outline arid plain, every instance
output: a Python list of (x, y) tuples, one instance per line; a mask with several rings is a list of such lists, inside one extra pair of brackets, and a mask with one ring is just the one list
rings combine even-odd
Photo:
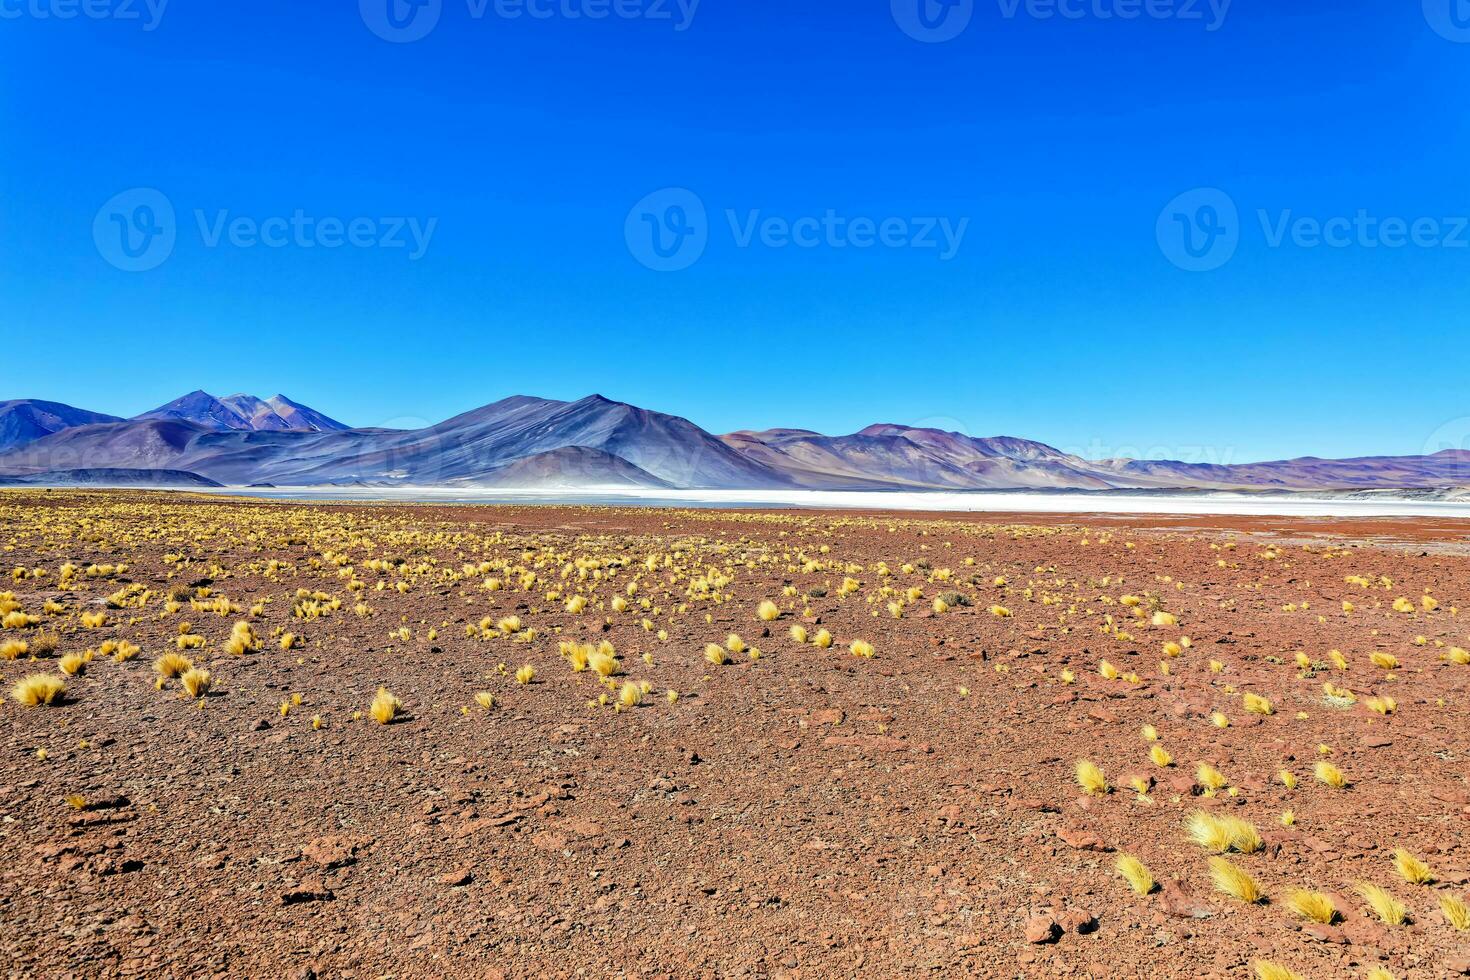
[(159, 493), (0, 491), (0, 754), (0, 961), (13, 977), (861, 976), (1442, 977), (1470, 971), (1470, 623), (1470, 522), (1026, 516), (273, 503)]

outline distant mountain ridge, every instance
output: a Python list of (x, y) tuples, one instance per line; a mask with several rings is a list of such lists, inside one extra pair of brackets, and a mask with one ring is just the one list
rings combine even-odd
[(118, 417), (74, 408), (60, 403), (33, 399), (19, 399), (0, 402), (0, 453), (4, 452), (64, 429), (86, 424), (123, 421)]
[(677, 488), (874, 490), (1157, 489), (1404, 490), (1470, 486), (1470, 452), (1450, 450), (1432, 455), (1328, 460), (1312, 458), (1234, 465), (1195, 464), (1160, 460), (1087, 460), (1039, 442), (1011, 437), (980, 438), (929, 428), (877, 423), (850, 435), (830, 436), (798, 428), (711, 434), (687, 420), (593, 395), (570, 402), (521, 395), (509, 397), (425, 428), (412, 430), (354, 429), (281, 395), (266, 400), (243, 394), (219, 398), (197, 390), (132, 420), (31, 400), (0, 403), (0, 476), (38, 481), (50, 474), (128, 472), (135, 483), (141, 471), (167, 471), (175, 484), (181, 476), (233, 486), (496, 486), (526, 488), (671, 487)]
[(137, 417), (133, 420), (168, 419), (190, 422), (214, 430), (265, 431), (342, 431), (349, 427), (279, 394), (265, 400), (245, 393), (219, 398), (201, 390), (196, 390)]

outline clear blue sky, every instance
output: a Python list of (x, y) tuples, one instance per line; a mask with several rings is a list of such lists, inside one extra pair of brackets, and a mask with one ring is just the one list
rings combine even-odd
[[(358, 426), (434, 421), (516, 392), (572, 399), (593, 392), (680, 415), (714, 431), (788, 425), (842, 433), (882, 420), (1036, 438), (1070, 449), (1240, 461), (1297, 455), (1417, 452), (1440, 427), (1469, 430), (1470, 247), (1373, 247), (1373, 233), (1353, 232), (1348, 247), (1273, 245), (1258, 216), (1433, 219), (1442, 238), (1470, 211), (1469, 32), (1447, 18), (1435, 29), (1417, 1), (1344, 0), (1332, 6), (1236, 0), (1222, 21), (1200, 0), (1201, 19), (1113, 16), (1128, 0), (1070, 0), (1082, 17), (1041, 17), (1010, 0), (976, 0), (969, 25), (950, 40), (930, 44), (906, 35), (888, 0), (701, 0), (691, 20), (667, 0), (669, 18), (567, 16), (614, 0), (538, 0), (553, 16), (506, 18), (472, 0), (444, 0), (432, 30), (414, 43), (389, 43), (368, 28), (389, 0), (231, 3), (172, 0), (152, 27), (146, 0), (130, 0), (140, 19), (41, 16), (82, 0), (0, 0), (0, 397), (43, 397), (116, 414), (136, 414), (191, 389), (284, 393)], [(922, 248), (740, 245), (753, 212), (791, 220), (806, 217), (969, 220), (953, 258)], [(421, 258), (402, 248), (209, 245), (209, 227), (220, 219), (289, 217), (298, 210), (311, 218), (436, 221)], [(636, 201), (668, 187), (690, 189), (706, 209), (707, 248), (688, 269), (656, 272), (638, 260)], [(175, 212), (173, 248), (155, 269), (132, 273), (108, 263), (106, 201), (137, 187), (159, 189)], [(1219, 188), (1239, 210), (1233, 258), (1209, 272), (1180, 269), (1164, 205), (1193, 188)], [(645, 15), (654, 0), (616, 0)], [(1205, 220), (1190, 197), (1185, 219)]]

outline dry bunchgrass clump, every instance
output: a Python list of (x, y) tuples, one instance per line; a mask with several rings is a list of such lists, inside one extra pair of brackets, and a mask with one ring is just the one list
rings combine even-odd
[(489, 710), (494, 707), (495, 701), (493, 693), (486, 691), (479, 691), (474, 695), (474, 699), (479, 706), (485, 710)]
[(1258, 960), (1253, 962), (1252, 967), (1257, 980), (1305, 980), (1299, 974), (1284, 966), (1268, 961)]
[(12, 661), (28, 654), (31, 650), (28, 642), (21, 640), (9, 640), (0, 643), (0, 660)]
[(711, 643), (706, 645), (704, 653), (705, 660), (716, 666), (724, 665), (728, 661), (728, 656), (726, 650), (717, 644)]
[(1247, 904), (1254, 904), (1260, 902), (1264, 896), (1254, 879), (1243, 869), (1222, 857), (1211, 857), (1209, 861), (1211, 877), (1217, 890)]
[(190, 659), (179, 654), (170, 652), (162, 655), (154, 661), (154, 670), (161, 678), (174, 678), (192, 669), (194, 665)]
[(1217, 791), (1224, 788), (1229, 784), (1225, 776), (1213, 767), (1206, 763), (1200, 763), (1197, 769), (1196, 782), (1207, 791)]
[(760, 620), (766, 622), (772, 622), (779, 618), (780, 612), (779, 607), (773, 602), (769, 600), (763, 600), (758, 606), (757, 611), (757, 615)]
[(238, 656), (250, 652), (257, 652), (260, 648), (260, 642), (251, 624), (245, 621), (239, 621), (233, 626), (231, 635), (226, 643), (225, 648), (228, 653)]
[(402, 702), (385, 688), (380, 687), (369, 709), (370, 716), (380, 724), (388, 724), (397, 718), (403, 709)]
[(1106, 794), (1109, 790), (1108, 783), (1101, 769), (1093, 762), (1086, 760), (1080, 760), (1076, 763), (1075, 772), (1075, 778), (1080, 787), (1089, 794)]
[(65, 655), (57, 662), (58, 669), (64, 674), (71, 676), (79, 674), (85, 668), (86, 660), (81, 654), (73, 652)]
[(822, 649), (829, 649), (833, 644), (833, 638), (830, 632), (824, 628), (819, 628), (812, 641), (814, 645)]
[(1289, 892), (1284, 902), (1288, 909), (1295, 914), (1310, 921), (1330, 925), (1338, 916), (1338, 912), (1330, 897), (1323, 893), (1297, 889)]
[(791, 625), (789, 633), (792, 640), (799, 644), (806, 644), (808, 637), (808, 632), (805, 626), (799, 623)]
[(29, 707), (54, 704), (65, 693), (65, 682), (58, 676), (51, 674), (33, 674), (23, 678), (12, 687), (11, 696), (16, 702)]
[(527, 664), (517, 669), (515, 676), (517, 683), (524, 685), (528, 685), (534, 680), (536, 673), (534, 666)]
[(1168, 767), (1173, 765), (1173, 756), (1159, 744), (1155, 744), (1150, 747), (1150, 758), (1158, 767)]
[(211, 676), (209, 671), (196, 667), (184, 672), (179, 679), (184, 690), (192, 699), (201, 697), (211, 688)]
[(625, 682), (619, 691), (618, 700), (623, 707), (631, 708), (638, 706), (641, 702), (643, 693), (639, 685), (631, 682)]
[(1449, 892), (1440, 897), (1440, 906), (1441, 912), (1447, 922), (1455, 929), (1459, 931), (1470, 931), (1470, 905), (1457, 895)]
[(1218, 854), (1232, 850), (1245, 854), (1253, 853), (1261, 849), (1263, 842), (1255, 826), (1245, 820), (1228, 815), (1197, 811), (1190, 818), (1186, 826), (1191, 839), (1205, 849)]
[(1115, 868), (1126, 881), (1134, 892), (1140, 895), (1146, 895), (1153, 891), (1156, 886), (1155, 880), (1151, 872), (1139, 859), (1132, 855), (1124, 853), (1119, 855), (1115, 863)]
[(1314, 773), (1317, 780), (1333, 788), (1342, 789), (1347, 787), (1348, 781), (1344, 773), (1334, 764), (1325, 760), (1320, 760), (1315, 764)]
[(1393, 853), (1395, 868), (1404, 880), (1412, 884), (1431, 884), (1435, 879), (1433, 872), (1429, 865), (1403, 848), (1398, 848)]
[(1397, 926), (1403, 925), (1410, 920), (1410, 913), (1406, 906), (1384, 888), (1368, 882), (1359, 882), (1355, 889), (1368, 905), (1376, 917), (1386, 925)]
[(1273, 715), (1273, 708), (1269, 700), (1261, 696), (1246, 692), (1243, 696), (1243, 706), (1248, 713), (1259, 715)]

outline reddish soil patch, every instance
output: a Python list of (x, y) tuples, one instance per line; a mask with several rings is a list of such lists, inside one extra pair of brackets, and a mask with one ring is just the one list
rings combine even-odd
[[(140, 493), (0, 493), (0, 543), (15, 574), (6, 603), (42, 622), (0, 629), (0, 643), (57, 633), (57, 651), (1, 663), (0, 958), (13, 976), (908, 976), (1248, 976), (1259, 958), (1317, 977), (1360, 976), (1380, 964), (1399, 977), (1443, 977), (1470, 966), (1470, 940), (1437, 911), (1442, 895), (1469, 896), (1470, 668), (1450, 662), (1452, 648), (1470, 646), (1458, 607), (1470, 608), (1470, 559), (1457, 552), (1470, 528), (1453, 522), (879, 514), (285, 504)], [(1254, 877), (1269, 900), (1250, 907), (1212, 890), (1206, 853), (1182, 829), (1199, 810), (1250, 820), (1266, 846), (1231, 859)], [(184, 621), (205, 645), (182, 652), (211, 674), (214, 690), (198, 701), (155, 679), (153, 660), (176, 646)], [(58, 707), (22, 707), (9, 694), (14, 681), (96, 649)], [(569, 664), (558, 644), (609, 641), (622, 664), (611, 690)], [(1352, 890), (1358, 880), (1383, 884), (1414, 912), (1410, 925), (1380, 925)], [(1302, 923), (1283, 904), (1293, 887), (1331, 892), (1343, 917), (1329, 927)], [(1161, 887), (1140, 897), (1112, 870), (1119, 851), (1141, 858)], [(1402, 845), (1433, 867), (1435, 884), (1409, 884), (1396, 875), (1390, 853)], [(734, 632), (762, 653), (713, 666), (703, 650)], [(380, 685), (402, 700), (404, 715), (382, 726), (366, 714)], [(1113, 791), (1087, 796), (1073, 778), (1078, 759), (1097, 763)], [(1194, 773), (1201, 761), (1218, 768), (1232, 789), (1204, 796)], [(1312, 778), (1319, 757), (1339, 766), (1350, 786), (1335, 790)], [(830, 650), (791, 640), (791, 625), (832, 632)], [(260, 649), (230, 653), (231, 628), (249, 622)], [(613, 708), (625, 682), (650, 685), (639, 707)], [(142, 652), (121, 663), (102, 653), (104, 641), (130, 641)], [(1175, 760), (1168, 769), (1150, 762), (1146, 724)], [(1244, 693), (1269, 699), (1272, 715), (1247, 714)], [(292, 608), (334, 603), (327, 616), (298, 619)], [(781, 606), (775, 623), (756, 618), (765, 599)], [(858, 638), (874, 645), (872, 660), (848, 652)], [(222, 598), (233, 607), (220, 615), (194, 604)], [(1393, 670), (1369, 662), (1375, 650), (1399, 659)], [(1392, 714), (1370, 711), (1370, 698), (1393, 698)], [(1156, 610), (1177, 616), (1177, 626), (1150, 626)], [(1324, 682), (1356, 698), (1327, 699)], [(494, 624), (518, 616), (514, 636)]]

